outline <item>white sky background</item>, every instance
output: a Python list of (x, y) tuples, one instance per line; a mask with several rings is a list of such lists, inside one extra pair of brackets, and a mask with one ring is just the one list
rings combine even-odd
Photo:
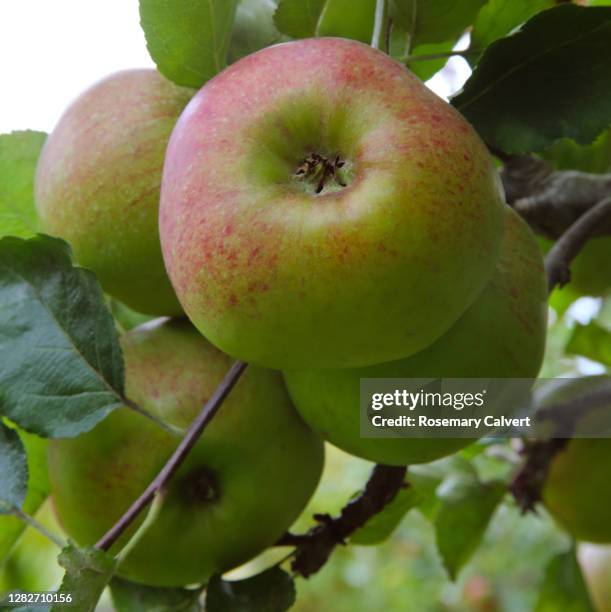
[[(66, 106), (86, 88), (112, 72), (128, 68), (154, 66), (147, 52), (144, 37), (139, 25), (138, 0), (0, 0), (0, 63), (2, 90), (0, 97), (0, 133), (26, 129), (51, 131)], [(460, 87), (469, 74), (468, 64), (461, 58), (453, 58), (442, 75), (437, 76), (428, 84), (440, 95), (447, 96)]]
[(154, 66), (146, 49), (144, 37), (139, 25), (138, 0), (0, 0), (0, 71), (2, 84), (0, 98), (0, 132), (27, 129), (50, 131), (67, 105), (87, 87), (110, 73), (126, 68)]

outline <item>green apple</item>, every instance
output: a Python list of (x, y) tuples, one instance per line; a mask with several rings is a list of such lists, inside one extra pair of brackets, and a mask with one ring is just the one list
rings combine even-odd
[(581, 544), (578, 549), (578, 557), (591, 597), (596, 608), (596, 612), (611, 612), (611, 546), (605, 546), (590, 544)]
[(35, 188), (37, 208), (44, 231), (65, 239), (71, 244), (78, 263), (96, 273), (105, 291), (139, 312), (156, 315), (178, 315), (182, 312), (164, 268), (157, 227), (161, 176), (165, 151), (170, 134), (178, 117), (193, 93), (168, 81), (155, 70), (143, 69), (120, 72), (108, 77), (80, 95), (66, 111), (45, 143), (38, 165)]
[[(307, 427), (292, 406), (279, 373), (250, 366), (163, 493), (158, 514), (123, 560), (119, 573), (126, 578), (146, 584), (172, 586), (202, 582), (213, 573), (238, 566), (274, 543), (299, 515), (315, 489), (321, 473), (324, 454), (322, 440)], [(93, 545), (147, 487), (177, 446), (179, 439), (133, 410), (121, 407), (88, 433), (73, 439), (53, 440), (49, 446), (49, 465), (52, 496), (57, 516), (70, 537), (82, 545)], [(162, 320), (145, 324), (121, 337), (126, 366), (126, 391), (129, 398), (172, 425), (186, 429), (231, 366), (231, 360), (207, 342), (184, 320)]]
[[(611, 236), (599, 236), (588, 241), (572, 263), (570, 267), (571, 277), (569, 287), (581, 294), (598, 297), (611, 292)], [(545, 238), (540, 238), (541, 248), (545, 254), (549, 251), (553, 243)]]
[[(544, 505), (561, 526), (577, 539), (597, 543), (611, 543), (611, 522), (609, 518), (610, 481), (611, 469), (611, 438), (574, 438), (569, 441), (567, 445), (553, 460), (542, 491), (542, 497)], [(604, 376), (593, 376), (571, 379), (564, 379), (550, 384), (541, 400), (541, 405), (551, 405), (567, 401), (576, 396), (594, 390), (600, 385), (608, 385), (611, 379)], [(600, 417), (601, 412), (592, 412), (590, 418), (602, 418), (608, 424), (608, 415)]]
[(273, 46), (241, 59), (204, 85), (185, 110), (172, 133), (164, 167), (160, 211), (160, 231), (165, 265), (184, 310), (203, 335), (228, 354), (267, 367), (294, 369), (356, 367), (401, 358), (425, 348), (445, 332), (477, 297), (490, 277), (499, 252), (503, 226), (503, 201), (496, 172), (485, 146), (465, 119), (392, 58), (359, 42), (336, 38), (315, 38)]
[(285, 371), (285, 379), (294, 402), (307, 423), (333, 444), (350, 453), (372, 461), (390, 464), (409, 464), (427, 462), (449, 454), (471, 443), (473, 439), (389, 438), (360, 438), (360, 378), (529, 378), (537, 375), (542, 361), (546, 334), (546, 283), (542, 260), (535, 237), (524, 221), (511, 209), (506, 207), (506, 228), (500, 256), (491, 280), (475, 302), (446, 334), (422, 352), (405, 359), (363, 368), (336, 370)]

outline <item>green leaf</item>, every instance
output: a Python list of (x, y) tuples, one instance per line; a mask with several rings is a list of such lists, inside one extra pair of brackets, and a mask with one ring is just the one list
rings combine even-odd
[(109, 298), (108, 302), (112, 315), (122, 331), (128, 331), (136, 327), (153, 319), (154, 317), (136, 312), (124, 304), (113, 298)]
[(14, 235), (22, 237), (30, 237), (38, 231), (39, 225), (34, 200), (34, 180), (36, 167), (39, 155), (47, 135), (43, 132), (29, 131), (19, 131), (0, 135), (0, 237), (6, 235)]
[(594, 322), (585, 325), (577, 324), (570, 337), (565, 350), (568, 354), (580, 355), (603, 364), (608, 367), (611, 367), (611, 332)]
[[(80, 612), (94, 612), (96, 605), (109, 582), (116, 568), (117, 562), (112, 556), (105, 552), (94, 548), (81, 549), (70, 545), (61, 552), (58, 558), (59, 563), (66, 571), (59, 589), (60, 593), (71, 593), (73, 597), (72, 606)], [(58, 604), (52, 607), (52, 611), (65, 612), (67, 604)]]
[(325, 5), (326, 0), (280, 0), (277, 8), (274, 14), (274, 22), (276, 27), (281, 33), (294, 38), (304, 38), (314, 36), (317, 30), (318, 23), (323, 9)]
[(508, 34), (536, 14), (555, 5), (555, 0), (489, 0), (482, 8), (476, 18), (471, 35), (471, 48), (482, 51), (495, 40)]
[(328, 36), (350, 38), (369, 44), (372, 37), (376, 4), (376, 0), (360, 0), (356, 2), (352, 0), (327, 0), (319, 20), (316, 32), (318, 36)]
[(203, 609), (199, 604), (200, 590), (191, 590), (176, 588), (164, 588), (147, 586), (134, 583), (115, 577), (110, 584), (111, 594), (116, 612), (199, 612)]
[(174, 0), (170, 3), (165, 0), (140, 0), (140, 17), (150, 55), (162, 74), (179, 85), (198, 88), (226, 66), (227, 53), (238, 0)]
[(505, 493), (505, 486), (502, 482), (481, 483), (474, 476), (456, 475), (449, 478), (441, 484), (437, 492), (440, 505), (434, 521), (438, 548), (445, 567), (453, 581), (460, 570), (468, 561), (480, 543), (490, 520)]
[(73, 266), (68, 245), (61, 240), (41, 235), (28, 240), (10, 237), (0, 239), (0, 376), (0, 411), (22, 428), (45, 437), (70, 437), (91, 429), (112, 410), (121, 405), (124, 391), (123, 360), (113, 320), (105, 305), (100, 287), (92, 272)]
[(564, 612), (595, 612), (592, 604), (579, 566), (575, 554), (575, 550), (555, 556), (546, 567), (545, 574), (540, 590), (539, 596), (534, 612), (556, 612), (560, 610)]
[(474, 126), (486, 142), (509, 153), (523, 153), (543, 151), (560, 138), (569, 137), (583, 144), (591, 142), (611, 123), (611, 105), (607, 102), (611, 96), (611, 8), (587, 8), (565, 4), (538, 14), (526, 23), (520, 31), (490, 45), (482, 57), (477, 68), (453, 103)]
[(402, 519), (408, 511), (418, 506), (424, 499), (419, 491), (409, 486), (397, 494), (394, 500), (353, 534), (350, 538), (351, 544), (364, 545), (373, 545), (378, 544), (386, 540), (398, 526)]
[(25, 449), (16, 431), (8, 427), (0, 421), (0, 515), (12, 513), (16, 509), (21, 509), (26, 497), (28, 478), (28, 469)]
[(478, 12), (487, 0), (392, 0), (391, 12), (397, 24), (407, 31), (412, 33), (412, 50), (417, 44), (430, 43), (439, 43), (451, 39), (456, 40), (467, 27), (472, 24)]
[[(49, 490), (49, 485), (47, 465), (47, 441), (32, 434), (19, 430), (18, 434), (25, 448), (27, 459), (28, 477), (27, 494), (21, 510), (33, 517), (48, 496)], [(17, 517), (3, 516), (0, 519), (0, 567), (12, 551), (26, 527), (25, 523)]]
[(228, 63), (232, 63), (245, 56), (281, 40), (281, 36), (274, 25), (273, 16), (276, 9), (276, 2), (272, 0), (241, 0), (238, 6), (229, 44), (228, 55)]
[(407, 68), (422, 80), (425, 81), (432, 77), (437, 72), (443, 68), (448, 61), (449, 57), (443, 57), (435, 59), (419, 60), (417, 56), (424, 56), (450, 52), (456, 43), (456, 39), (451, 39), (444, 42), (418, 45), (412, 51), (411, 55), (414, 59), (406, 63)]
[(398, 526), (406, 513), (430, 500), (434, 495), (435, 488), (439, 484), (439, 480), (431, 475), (414, 473), (410, 471), (406, 487), (400, 490), (392, 502), (385, 507), (382, 511), (373, 517), (361, 528), (356, 531), (350, 538), (351, 544), (364, 545), (373, 545), (378, 544), (386, 540)]
[(611, 129), (606, 129), (591, 145), (580, 145), (571, 139), (563, 139), (553, 144), (543, 155), (546, 160), (552, 163), (557, 170), (575, 170), (592, 173), (602, 174), (611, 172)]
[(206, 612), (283, 612), (291, 607), (295, 601), (295, 587), (294, 582), (290, 575), (278, 567), (275, 566), (265, 571), (248, 579), (237, 581), (225, 581), (218, 575), (213, 576), (208, 585), (206, 595)]

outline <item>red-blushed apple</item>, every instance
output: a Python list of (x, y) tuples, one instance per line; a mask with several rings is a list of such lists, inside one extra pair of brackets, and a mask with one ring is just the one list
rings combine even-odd
[[(136, 582), (164, 586), (176, 586), (202, 582), (214, 572), (221, 572), (240, 565), (274, 543), (302, 511), (319, 481), (324, 455), (322, 440), (305, 425), (292, 405), (279, 373), (250, 366), (162, 494), (161, 506), (154, 519), (122, 561), (118, 574)], [(68, 535), (81, 545), (92, 545), (112, 526), (156, 475), (181, 440), (129, 408), (119, 408), (89, 432), (76, 438), (50, 441), (48, 454), (52, 497), (57, 515)], [(126, 367), (126, 390), (128, 397), (156, 416), (177, 427), (187, 428), (229, 369), (232, 360), (207, 342), (185, 319), (150, 322), (121, 337)]]
[(78, 263), (96, 273), (105, 291), (139, 312), (156, 315), (179, 315), (181, 310), (164, 268), (158, 233), (158, 209), (162, 167), (166, 146), (174, 124), (194, 91), (175, 86), (153, 69), (123, 71), (109, 76), (80, 95), (65, 112), (46, 142), (39, 161), (35, 185), (37, 207), (44, 231), (67, 240), (71, 245)]
[(318, 37), (274, 46), (241, 59), (204, 85), (183, 112), (170, 139), (163, 175), (159, 230), (166, 267), (184, 311), (203, 334), (227, 354), (273, 368), (356, 367), (404, 357), (425, 348), (445, 332), (477, 297), (490, 277), (498, 255), (503, 229), (503, 203), (498, 176), (484, 145), (464, 118), (391, 57), (357, 41)]
[(611, 612), (611, 545), (605, 546), (589, 544), (581, 544), (578, 549), (578, 557), (584, 576), (589, 591), (597, 612)]
[[(611, 543), (611, 522), (609, 518), (609, 507), (611, 500), (610, 476), (611, 472), (611, 438), (574, 437), (553, 459), (542, 490), (543, 504), (560, 526), (578, 540), (604, 544)], [(586, 377), (562, 379), (547, 384), (542, 390), (540, 402), (542, 406), (561, 404), (581, 395), (606, 387), (611, 383), (611, 378), (606, 376), (590, 376)], [(581, 418), (590, 420), (585, 433), (604, 431), (600, 426), (608, 428), (610, 405), (602, 407)]]
[(473, 442), (471, 438), (373, 438), (360, 436), (360, 378), (535, 378), (542, 363), (546, 335), (547, 301), (546, 282), (542, 258), (534, 235), (524, 221), (510, 208), (506, 207), (506, 228), (501, 251), (494, 273), (485, 289), (451, 329), (425, 350), (405, 359), (363, 368), (335, 370), (285, 371), (285, 379), (294, 402), (306, 422), (331, 443), (350, 453), (375, 462), (399, 465), (428, 462), (451, 453)]

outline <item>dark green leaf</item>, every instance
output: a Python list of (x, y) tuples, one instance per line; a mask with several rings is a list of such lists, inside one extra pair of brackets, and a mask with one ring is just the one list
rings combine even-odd
[(9, 235), (24, 237), (30, 237), (38, 231), (39, 225), (34, 202), (34, 179), (37, 161), (47, 135), (43, 132), (29, 131), (19, 131), (0, 135), (0, 236)]
[(232, 63), (245, 56), (281, 40), (281, 36), (274, 24), (273, 17), (276, 6), (275, 0), (241, 0), (238, 6), (231, 36), (228, 52), (228, 63)]
[(545, 150), (557, 139), (568, 137), (585, 144), (597, 137), (611, 123), (611, 106), (608, 102), (611, 94), (611, 8), (587, 8), (565, 4), (538, 14), (526, 23), (520, 31), (489, 46), (475, 71), (453, 103), (471, 122), (486, 142), (510, 153), (536, 152)]
[[(21, 510), (33, 517), (49, 494), (49, 486), (46, 455), (47, 441), (34, 435), (20, 430), (18, 433), (25, 448), (27, 459), (28, 477), (27, 494)], [(24, 531), (26, 526), (24, 522), (17, 517), (3, 516), (0, 519), (0, 565), (8, 556)]]
[(208, 585), (206, 596), (206, 612), (283, 612), (291, 607), (295, 600), (295, 586), (291, 576), (276, 566), (248, 579), (237, 581), (225, 581), (218, 575), (213, 576)]
[(593, 608), (574, 550), (556, 556), (551, 560), (546, 569), (544, 578), (540, 589), (539, 598), (535, 608), (535, 612), (594, 612)]
[(349, 38), (370, 44), (372, 37), (376, 4), (376, 0), (360, 0), (356, 2), (352, 0), (327, 0), (319, 20), (316, 32), (318, 36), (328, 36)]
[(315, 35), (320, 17), (325, 4), (326, 0), (280, 0), (274, 15), (274, 22), (278, 30), (285, 35), (295, 38), (303, 38), (310, 37)]
[[(117, 562), (110, 554), (94, 548), (81, 549), (70, 545), (63, 550), (58, 558), (59, 563), (66, 571), (59, 589), (60, 593), (71, 593), (73, 597), (72, 607), (81, 612), (93, 612), (104, 590), (108, 584), (116, 568)], [(66, 612), (66, 604), (58, 604), (52, 607), (52, 611)]]
[(407, 31), (412, 33), (412, 50), (417, 44), (430, 43), (438, 43), (452, 39), (456, 40), (467, 27), (472, 24), (478, 12), (487, 0), (392, 0), (392, 13), (396, 23)]
[(450, 577), (454, 580), (460, 570), (468, 561), (480, 543), (490, 520), (505, 492), (505, 484), (498, 482), (482, 483), (472, 476), (458, 475), (449, 478), (441, 484), (437, 492), (441, 504), (434, 520), (436, 533), (437, 546)]
[(21, 509), (27, 493), (28, 469), (25, 449), (16, 431), (9, 428), (0, 421), (0, 515), (12, 513), (16, 509)]
[(592, 322), (586, 325), (577, 324), (572, 333), (566, 346), (566, 352), (570, 354), (580, 355), (603, 364), (608, 367), (611, 367), (611, 332), (596, 323)]
[(591, 145), (580, 145), (569, 139), (563, 139), (557, 142), (544, 153), (543, 157), (554, 165), (556, 170), (564, 170), (568, 169), (600, 174), (611, 172), (611, 129), (606, 129)]
[(22, 428), (46, 437), (70, 437), (91, 429), (113, 409), (120, 405), (124, 390), (123, 360), (113, 320), (104, 303), (102, 292), (94, 275), (89, 271), (73, 266), (68, 245), (60, 240), (45, 235), (27, 240), (10, 237), (0, 239), (0, 376), (0, 411)]
[(199, 603), (200, 590), (191, 590), (176, 588), (163, 588), (147, 586), (134, 583), (118, 578), (113, 578), (110, 584), (112, 599), (117, 612), (199, 612), (202, 608)]
[(174, 0), (170, 3), (166, 0), (140, 0), (140, 17), (150, 55), (161, 73), (179, 85), (198, 88), (226, 66), (227, 53), (238, 0)]
[(536, 14), (555, 5), (555, 0), (489, 0), (482, 8), (476, 18), (471, 35), (471, 48), (482, 51), (495, 40), (506, 35)]

